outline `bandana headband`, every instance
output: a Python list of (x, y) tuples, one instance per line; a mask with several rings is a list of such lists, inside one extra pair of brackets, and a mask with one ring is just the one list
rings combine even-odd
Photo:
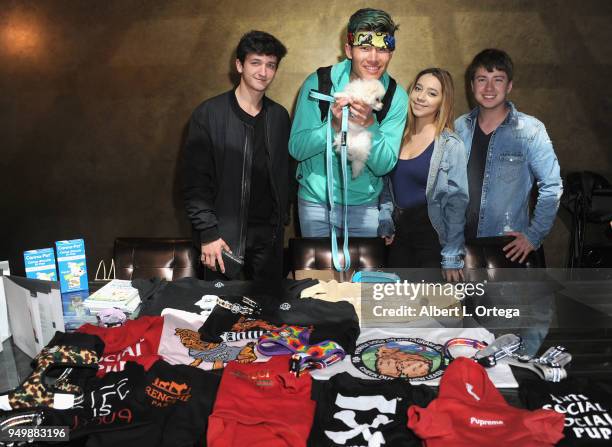
[(348, 42), (350, 46), (372, 46), (381, 49), (385, 49), (393, 52), (395, 48), (395, 37), (385, 32), (365, 31), (358, 31), (354, 33), (348, 32)]

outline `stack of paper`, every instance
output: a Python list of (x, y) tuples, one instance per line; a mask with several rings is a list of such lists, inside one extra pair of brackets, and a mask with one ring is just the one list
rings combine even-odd
[(126, 313), (130, 314), (137, 308), (141, 301), (137, 289), (133, 288), (130, 280), (115, 280), (111, 281), (90, 296), (85, 300), (84, 305), (93, 313), (97, 313), (103, 309), (116, 308)]

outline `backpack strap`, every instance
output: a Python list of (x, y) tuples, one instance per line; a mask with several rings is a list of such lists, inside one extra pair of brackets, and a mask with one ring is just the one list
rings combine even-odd
[[(379, 111), (374, 112), (377, 119), (378, 123), (382, 123), (386, 116), (390, 108), (391, 104), (397, 85), (395, 79), (389, 76), (389, 84), (385, 94), (382, 100), (383, 104), (383, 108)], [(318, 88), (319, 92), (325, 95), (330, 95), (332, 86), (331, 77), (331, 73), (332, 65), (328, 66), (317, 68)], [(327, 114), (330, 106), (330, 102), (324, 101), (319, 101), (319, 107), (321, 114), (321, 121), (324, 122), (327, 117)]]
[[(331, 71), (332, 65), (324, 67), (317, 68), (318, 86), (318, 91), (325, 95), (330, 95), (332, 86), (331, 77)], [(321, 114), (321, 121), (324, 122), (327, 117), (328, 112), (331, 103), (327, 101), (319, 101), (319, 107)]]
[(383, 108), (379, 111), (374, 112), (376, 116), (377, 120), (379, 124), (384, 120), (387, 114), (390, 109), (391, 104), (397, 85), (395, 79), (389, 76), (389, 84), (385, 94), (382, 100), (383, 104)]

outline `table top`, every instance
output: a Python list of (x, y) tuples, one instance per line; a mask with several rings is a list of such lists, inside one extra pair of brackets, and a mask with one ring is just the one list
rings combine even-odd
[[(580, 298), (572, 297), (557, 293), (554, 302), (554, 315), (547, 335), (539, 352), (543, 352), (550, 347), (560, 345), (565, 346), (572, 355), (572, 362), (566, 367), (569, 377), (590, 377), (594, 379), (609, 379), (612, 375), (612, 296), (601, 293), (601, 287), (595, 287), (593, 293), (581, 294)], [(18, 386), (31, 372), (31, 359), (17, 348), (10, 338), (3, 343), (3, 350), (0, 354), (0, 393)], [(501, 390), (510, 404), (519, 406), (517, 390)], [(514, 367), (513, 372), (519, 381), (523, 378), (536, 376), (530, 372)], [(94, 284), (92, 289), (98, 288), (103, 284)], [(588, 290), (589, 286), (581, 289)]]

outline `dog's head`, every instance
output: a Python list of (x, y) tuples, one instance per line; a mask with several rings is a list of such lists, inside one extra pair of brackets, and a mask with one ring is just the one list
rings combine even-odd
[(365, 80), (357, 79), (349, 83), (344, 90), (344, 94), (354, 99), (362, 101), (371, 107), (375, 110), (381, 110), (383, 106), (382, 100), (385, 94), (385, 89), (382, 83), (378, 80), (373, 79)]
[(363, 82), (366, 84), (366, 94), (363, 100), (375, 110), (381, 110), (383, 106), (382, 100), (384, 97), (386, 91), (383, 85), (380, 81), (376, 80), (367, 80)]

